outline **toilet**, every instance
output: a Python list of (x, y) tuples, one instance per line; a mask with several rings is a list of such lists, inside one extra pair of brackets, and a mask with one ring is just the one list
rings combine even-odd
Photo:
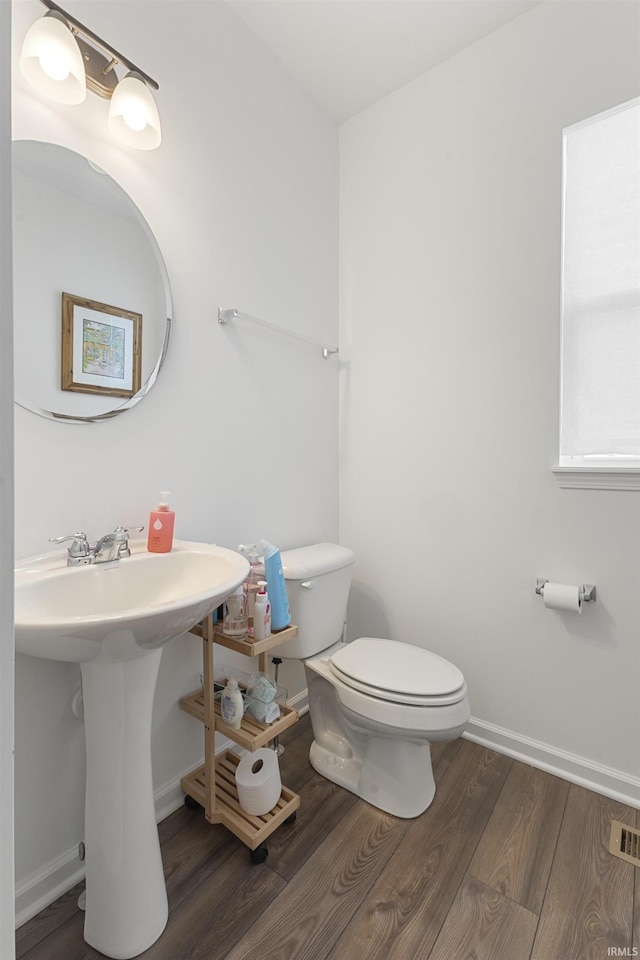
[(309, 760), (317, 772), (385, 812), (404, 818), (413, 818), (424, 812), (433, 800), (435, 790), (430, 751), (431, 742), (453, 740), (462, 734), (470, 714), (466, 683), (460, 670), (449, 661), (418, 646), (383, 638), (361, 637), (347, 644), (342, 641), (355, 555), (350, 549), (332, 543), (320, 543), (282, 552), (282, 561), (293, 622), (298, 626), (298, 636), (278, 647), (278, 657), (303, 661), (309, 696), (309, 710), (314, 737)]

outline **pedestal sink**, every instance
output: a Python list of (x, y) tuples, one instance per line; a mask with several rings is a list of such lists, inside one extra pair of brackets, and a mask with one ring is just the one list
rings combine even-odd
[(168, 906), (154, 807), (150, 744), (153, 697), (163, 645), (191, 628), (215, 608), (245, 579), (249, 569), (247, 560), (232, 550), (201, 543), (176, 541), (170, 554), (149, 554), (143, 541), (130, 541), (131, 556), (111, 563), (66, 567), (67, 551), (60, 551), (18, 562), (15, 571), (15, 651), (40, 658), (79, 662), (82, 676), (86, 738), (87, 770), (85, 816), (86, 877), (85, 941), (114, 960), (127, 960), (143, 952), (159, 938), (167, 922)]

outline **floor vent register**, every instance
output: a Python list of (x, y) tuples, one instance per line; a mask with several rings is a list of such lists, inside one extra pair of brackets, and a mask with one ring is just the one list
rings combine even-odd
[(640, 831), (626, 825), (618, 821), (614, 820), (611, 826), (609, 849), (610, 853), (637, 866), (640, 866)]

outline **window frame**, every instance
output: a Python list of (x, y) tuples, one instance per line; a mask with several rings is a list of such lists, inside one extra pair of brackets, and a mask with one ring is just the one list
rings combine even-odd
[(566, 184), (567, 168), (566, 157), (568, 132), (592, 123), (599, 119), (603, 120), (635, 105), (640, 105), (640, 97), (635, 97), (614, 107), (564, 127), (562, 131), (562, 198), (561, 221), (561, 307), (560, 340), (560, 389), (558, 449), (558, 463), (552, 467), (552, 471), (561, 487), (575, 489), (640, 490), (640, 457), (628, 456), (589, 456), (563, 457), (560, 453), (560, 445), (562, 425), (564, 338), (565, 244)]

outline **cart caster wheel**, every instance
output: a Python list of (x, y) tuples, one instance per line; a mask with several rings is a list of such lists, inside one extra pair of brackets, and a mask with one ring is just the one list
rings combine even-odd
[(255, 864), (259, 864), (264, 863), (268, 855), (268, 850), (266, 844), (262, 843), (255, 849), (250, 851), (252, 863)]
[(201, 805), (193, 798), (189, 795), (185, 795), (185, 805), (188, 809), (193, 810), (197, 810), (201, 808)]
[(297, 812), (295, 811), (283, 822), (288, 825), (293, 824), (296, 820), (297, 816)]

